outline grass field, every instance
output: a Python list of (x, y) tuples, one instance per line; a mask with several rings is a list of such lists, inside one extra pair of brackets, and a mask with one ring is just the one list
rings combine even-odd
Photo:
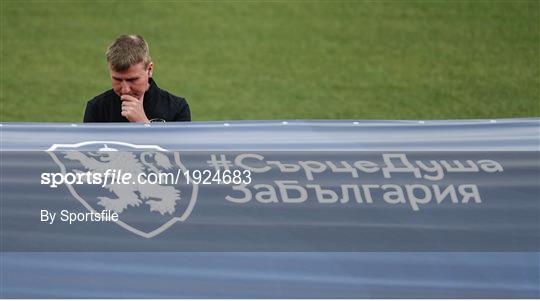
[(148, 40), (155, 65), (154, 77), (160, 87), (188, 99), (194, 120), (301, 119), (447, 119), (540, 116), (540, 1), (509, 1), (333, 2), (225, 2), (139, 1), (135, 2), (81, 1), (1, 1), (1, 121), (50, 121), (81, 122), (86, 101), (111, 87), (104, 56), (105, 49), (118, 34), (139, 33)]

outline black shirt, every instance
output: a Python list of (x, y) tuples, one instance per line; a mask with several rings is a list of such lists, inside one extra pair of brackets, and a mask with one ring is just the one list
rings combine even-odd
[[(150, 86), (144, 95), (143, 105), (145, 113), (148, 119), (162, 119), (168, 122), (179, 121), (191, 121), (190, 110), (187, 102), (184, 98), (175, 96), (166, 91), (159, 88), (151, 77), (149, 80)], [(128, 122), (130, 121), (121, 115), (121, 98), (111, 89), (95, 97), (87, 103), (84, 118), (84, 122)]]

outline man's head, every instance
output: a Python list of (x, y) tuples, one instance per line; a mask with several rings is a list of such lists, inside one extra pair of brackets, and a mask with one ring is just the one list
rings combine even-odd
[(152, 76), (153, 64), (150, 57), (148, 45), (142, 37), (137, 35), (122, 35), (116, 39), (112, 45), (107, 50), (106, 55), (112, 82), (112, 86), (115, 93), (120, 96), (125, 95), (130, 95), (141, 100), (145, 92), (149, 87), (148, 80)]

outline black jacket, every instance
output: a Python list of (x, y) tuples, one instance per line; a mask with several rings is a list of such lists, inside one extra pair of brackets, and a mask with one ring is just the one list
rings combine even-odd
[[(166, 91), (159, 88), (151, 77), (149, 80), (150, 88), (145, 92), (144, 97), (143, 105), (145, 113), (148, 119), (163, 119), (168, 122), (179, 121), (191, 121), (190, 109), (187, 102), (184, 98), (175, 96)], [(119, 96), (111, 89), (95, 97), (87, 103), (84, 118), (84, 122), (129, 122), (126, 118), (121, 115), (121, 101)]]

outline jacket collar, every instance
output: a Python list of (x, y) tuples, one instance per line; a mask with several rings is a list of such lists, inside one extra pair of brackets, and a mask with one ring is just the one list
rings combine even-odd
[(143, 105), (144, 109), (147, 114), (154, 111), (155, 106), (156, 108), (159, 93), (159, 89), (153, 78), (149, 78), (149, 82), (150, 86), (148, 90), (145, 92), (144, 96)]

